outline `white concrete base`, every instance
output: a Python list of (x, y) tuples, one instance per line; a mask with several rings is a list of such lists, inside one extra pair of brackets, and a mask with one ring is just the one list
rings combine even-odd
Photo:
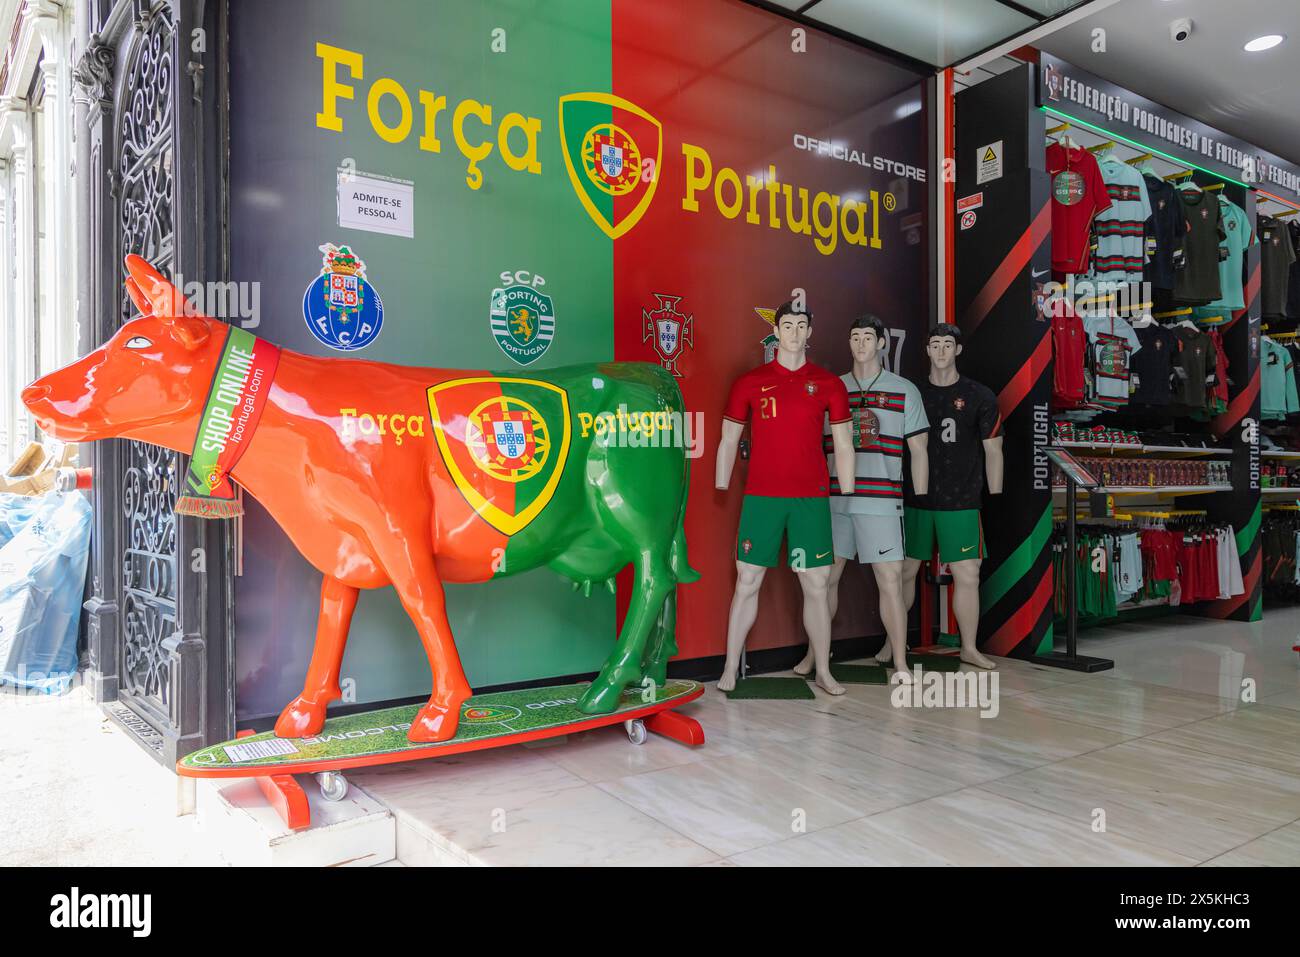
[(313, 826), (297, 832), (290, 830), (267, 802), (255, 779), (200, 779), (197, 790), (197, 817), (206, 838), (227, 862), (236, 866), (373, 866), (394, 860), (396, 853), (395, 821), (387, 809), (355, 784), (342, 801), (333, 803), (322, 800), (314, 780), (308, 774), (297, 777), (308, 797)]

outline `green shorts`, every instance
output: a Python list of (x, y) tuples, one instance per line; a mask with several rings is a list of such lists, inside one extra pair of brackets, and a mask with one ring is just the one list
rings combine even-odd
[(832, 564), (834, 560), (829, 500), (825, 497), (783, 497), (744, 495), (738, 535), (737, 559), (748, 564), (765, 567), (776, 567), (778, 560), (782, 535), (786, 535), (789, 565), (794, 569), (818, 567)]
[(945, 563), (982, 558), (986, 556), (979, 509), (953, 510), (935, 510), (907, 506), (904, 513), (906, 555), (910, 558), (926, 561), (932, 559), (937, 541), (940, 560)]

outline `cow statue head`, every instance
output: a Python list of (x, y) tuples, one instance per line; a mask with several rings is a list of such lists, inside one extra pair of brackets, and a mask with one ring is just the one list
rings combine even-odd
[(72, 442), (124, 436), (188, 452), (226, 337), (227, 326), (198, 314), (175, 286), (142, 258), (128, 254), (126, 289), (142, 316), (126, 323), (108, 342), (81, 359), (36, 380), (22, 391), (21, 398), (42, 430), (53, 438)]

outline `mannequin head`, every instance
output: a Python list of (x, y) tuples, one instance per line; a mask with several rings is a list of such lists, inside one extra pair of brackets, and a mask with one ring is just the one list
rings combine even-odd
[(933, 371), (944, 372), (955, 369), (956, 358), (962, 353), (961, 332), (957, 327), (947, 324), (939, 324), (930, 330), (927, 341), (927, 353)]
[(886, 347), (886, 333), (883, 321), (874, 315), (865, 314), (856, 318), (850, 326), (849, 337), (849, 346), (855, 365), (866, 365), (874, 363), (882, 354)]
[(780, 350), (790, 355), (802, 355), (806, 349), (812, 330), (813, 315), (811, 310), (796, 311), (793, 302), (786, 302), (777, 309), (774, 324)]

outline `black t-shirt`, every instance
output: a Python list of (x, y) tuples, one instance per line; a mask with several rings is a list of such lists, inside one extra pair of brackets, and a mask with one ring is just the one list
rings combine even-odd
[[(1300, 319), (1300, 258), (1292, 263), (1289, 274), (1286, 314), (1288, 318)], [(1293, 247), (1300, 256), (1300, 222), (1292, 220), (1288, 223), (1287, 228), (1290, 234)]]
[(1134, 326), (1141, 348), (1130, 357), (1130, 372), (1137, 385), (1131, 397), (1131, 402), (1152, 406), (1166, 406), (1172, 402), (1171, 374), (1173, 368), (1172, 364), (1179, 347), (1178, 337), (1168, 328), (1154, 324), (1146, 327)]
[(1284, 315), (1286, 294), (1292, 264), (1296, 261), (1296, 253), (1289, 230), (1283, 222), (1269, 217), (1259, 217), (1258, 232), (1261, 248), (1261, 313), (1264, 318), (1277, 317)]
[(1174, 186), (1159, 179), (1146, 175), (1144, 179), (1147, 189), (1152, 212), (1145, 225), (1145, 236), (1155, 239), (1156, 247), (1154, 254), (1145, 266), (1144, 277), (1155, 289), (1173, 289), (1175, 284), (1173, 257), (1175, 250), (1181, 249), (1185, 228), (1182, 206)]
[(1204, 410), (1206, 406), (1207, 375), (1214, 370), (1217, 354), (1209, 336), (1195, 329), (1180, 325), (1172, 330), (1179, 342), (1180, 347), (1174, 359), (1174, 367), (1176, 384), (1174, 400), (1192, 410)]
[(938, 510), (979, 509), (981, 502), (985, 478), (982, 440), (1001, 435), (1001, 420), (995, 394), (990, 389), (966, 376), (960, 376), (954, 385), (937, 386), (924, 379), (918, 385), (930, 425), (927, 443), (929, 467), (929, 489), (926, 507)]
[(1222, 237), (1221, 218), (1217, 196), (1198, 189), (1178, 190), (1187, 231), (1183, 239), (1184, 259), (1182, 267), (1175, 271), (1175, 298), (1183, 304), (1202, 305), (1221, 298), (1219, 247)]

